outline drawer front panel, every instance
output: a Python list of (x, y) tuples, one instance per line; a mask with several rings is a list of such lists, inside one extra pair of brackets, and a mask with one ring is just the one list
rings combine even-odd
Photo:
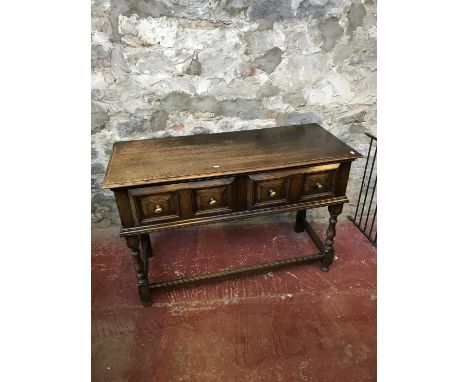
[(234, 177), (226, 178), (216, 180), (193, 182), (192, 188), (193, 212), (195, 216), (202, 215), (225, 213), (233, 211), (233, 195), (232, 182), (234, 181)]
[(147, 224), (178, 220), (183, 220), (211, 216), (252, 209), (272, 208), (335, 196), (340, 163), (324, 165), (303, 167), (251, 174), (235, 177), (228, 177), (184, 182), (165, 185), (135, 188), (128, 191), (135, 224)]
[(155, 223), (163, 221), (187, 219), (204, 215), (220, 214), (233, 211), (233, 193), (232, 184), (235, 177), (224, 178), (171, 184), (167, 185), (138, 188), (129, 190), (130, 202), (135, 222), (142, 224)]
[(135, 214), (138, 221), (143, 222), (156, 222), (162, 220), (170, 220), (180, 218), (178, 197), (177, 192), (173, 191), (174, 192), (167, 192), (155, 193), (147, 195), (135, 195), (133, 198), (133, 205)]
[(269, 178), (265, 179), (262, 177), (258, 177), (254, 175), (250, 175), (250, 184), (248, 192), (248, 203), (249, 207), (265, 207), (288, 203), (289, 185), (289, 178), (281, 176), (277, 178), (273, 173)]
[(290, 180), (288, 175), (281, 171), (274, 172), (270, 172), (266, 173), (254, 174), (248, 176), (247, 191), (247, 204), (248, 208), (260, 208), (280, 205), (288, 203)]
[(249, 182), (247, 191), (248, 203), (248, 208), (259, 208), (305, 201), (313, 199), (329, 197), (334, 195), (335, 182), (340, 164), (330, 164), (328, 165), (314, 166), (254, 174), (248, 176)]
[(303, 182), (301, 200), (305, 200), (312, 199), (317, 197), (321, 197), (332, 196), (334, 193), (334, 188), (336, 173), (335, 171), (326, 171), (322, 172), (309, 174), (304, 174), (303, 178)]

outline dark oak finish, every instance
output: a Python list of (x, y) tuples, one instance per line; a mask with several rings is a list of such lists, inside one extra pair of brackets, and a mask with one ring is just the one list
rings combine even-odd
[(317, 124), (308, 124), (235, 132), (155, 139), (121, 142), (115, 142), (103, 187), (110, 189), (163, 182), (170, 182), (191, 179), (239, 174), (312, 164), (351, 160), (362, 156)]
[(269, 270), (289, 265), (293, 265), (322, 259), (324, 257), (320, 254), (312, 254), (310, 255), (300, 256), (287, 259), (281, 260), (234, 269), (228, 269), (217, 272), (209, 273), (196, 276), (161, 282), (153, 283), (149, 285), (150, 290), (154, 290), (179, 287), (187, 284), (191, 284), (199, 282), (214, 281), (243, 274)]
[[(140, 241), (138, 237), (127, 237), (126, 239), (128, 248), (131, 250), (131, 254), (133, 259), (133, 266), (137, 276), (137, 282), (138, 292), (143, 305), (148, 306), (151, 304), (149, 293), (148, 272), (147, 266), (143, 260), (139, 249)], [(146, 260), (149, 256), (145, 256)]]
[(326, 238), (323, 253), (324, 251), (324, 257), (322, 261), (321, 268), (322, 271), (327, 272), (329, 268), (333, 261), (334, 251), (333, 246), (336, 233), (335, 227), (337, 221), (337, 217), (342, 211), (343, 207), (342, 203), (337, 205), (332, 205), (328, 207), (329, 212), (330, 214), (329, 225), (326, 232)]
[[(219, 278), (291, 264), (320, 259), (322, 271), (327, 271), (333, 260), (333, 245), (337, 218), (348, 199), (345, 194), (351, 163), (361, 155), (316, 124), (307, 124), (237, 132), (123, 142), (115, 142), (103, 187), (114, 191), (122, 225), (121, 236), (125, 238), (133, 259), (139, 295), (145, 307), (150, 304), (149, 291), (184, 285), (191, 282), (214, 280)], [(229, 269), (214, 273), (158, 283), (148, 283), (148, 260), (152, 255), (149, 232), (220, 222), (297, 210), (295, 231), (299, 232), (306, 231), (319, 248), (320, 253), (302, 256), (266, 264), (261, 264), (240, 269)], [(328, 206), (331, 218), (324, 245), (306, 220), (306, 209)]]

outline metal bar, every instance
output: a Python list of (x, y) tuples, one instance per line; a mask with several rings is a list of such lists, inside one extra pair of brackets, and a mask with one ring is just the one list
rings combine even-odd
[(376, 208), (374, 212), (374, 216), (373, 217), (371, 226), (369, 234), (370, 237), (372, 234), (372, 230), (374, 225), (375, 219), (377, 215), (377, 205)]
[(373, 140), (372, 138), (369, 145), (369, 148), (367, 157), (364, 171), (363, 178), (360, 189), (358, 201), (356, 206), (356, 210), (354, 218), (355, 221), (356, 219), (362, 194), (363, 187), (367, 170), (369, 160), (372, 146)]
[[(372, 233), (374, 226), (377, 213), (377, 206), (375, 210), (369, 233), (366, 232), (367, 227), (372, 206), (373, 198), (374, 198), (377, 184), (377, 177), (375, 177), (372, 192), (367, 210), (367, 213), (365, 221), (364, 228), (361, 226), (368, 196), (369, 189), (371, 182), (377, 156), (377, 138), (374, 134), (367, 132), (364, 134), (370, 138), (369, 148), (360, 189), (354, 217), (348, 215), (348, 218), (371, 243), (372, 245), (377, 246), (377, 232), (374, 237), (376, 238), (372, 239)], [(368, 177), (364, 200), (361, 207), (361, 201), (364, 189), (364, 185), (366, 182), (366, 176), (368, 172), (369, 165), (369, 161), (372, 151), (374, 139), (376, 143), (374, 154)], [(357, 222), (357, 216), (361, 208), (361, 210), (359, 222)]]
[(366, 135), (372, 139), (372, 140), (376, 140), (377, 142), (377, 137), (371, 133), (367, 132), (365, 132), (365, 136)]
[(369, 241), (372, 245), (376, 246), (376, 240), (373, 241), (367, 233), (363, 231), (361, 227), (356, 223), (352, 217), (353, 216), (348, 216), (348, 218), (358, 229)]
[[(375, 191), (377, 182), (377, 176), (376, 176), (370, 201), (369, 202), (369, 207), (367, 211), (367, 214), (365, 224), (363, 229), (365, 232), (367, 225), (368, 221), (370, 212)], [(370, 232), (369, 235), (370, 237)]]
[(198, 282), (211, 281), (247, 273), (257, 272), (266, 270), (270, 270), (275, 268), (317, 260), (323, 258), (323, 254), (313, 254), (281, 260), (234, 269), (228, 269), (217, 272), (204, 274), (195, 276), (160, 282), (152, 283), (149, 286), (150, 291), (158, 290), (190, 284)]
[(370, 169), (369, 179), (367, 185), (365, 196), (362, 209), (360, 218), (359, 223), (360, 226), (361, 224), (362, 218), (365, 205), (367, 198), (369, 187), (371, 181), (371, 177), (372, 175), (375, 162), (377, 155), (377, 147), (374, 152), (374, 157), (372, 162), (371, 171)]

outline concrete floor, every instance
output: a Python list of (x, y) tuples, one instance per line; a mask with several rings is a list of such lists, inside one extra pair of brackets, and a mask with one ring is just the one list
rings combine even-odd
[[(337, 226), (336, 257), (329, 273), (320, 272), (318, 263), (303, 264), (271, 272), (165, 292), (153, 293), (153, 305), (147, 309), (140, 305), (130, 256), (123, 239), (105, 233), (93, 235), (92, 254), (92, 381), (256, 381), (376, 381), (376, 251), (353, 225), (341, 217)], [(292, 223), (281, 222), (276, 224), (216, 225), (151, 234), (154, 258), (150, 259), (151, 281), (179, 277), (317, 252), (306, 233), (295, 234)]]

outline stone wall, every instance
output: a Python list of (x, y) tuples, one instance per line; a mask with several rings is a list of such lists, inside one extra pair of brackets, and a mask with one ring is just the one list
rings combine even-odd
[[(92, 214), (93, 224), (98, 227), (118, 225), (119, 221), (112, 192), (102, 190), (101, 186), (113, 141), (253, 129), (300, 123), (317, 122), (362, 153), (366, 153), (368, 140), (363, 131), (376, 131), (376, 3), (370, 0), (96, 0), (92, 2)], [(351, 201), (356, 202), (364, 160), (354, 161), (348, 192)], [(352, 202), (345, 211), (353, 207)]]

